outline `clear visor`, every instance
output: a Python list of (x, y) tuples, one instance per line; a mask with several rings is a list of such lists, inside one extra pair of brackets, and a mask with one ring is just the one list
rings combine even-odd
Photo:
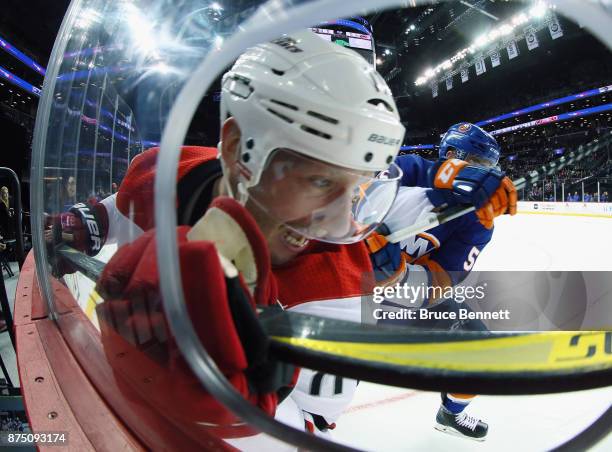
[(268, 216), (268, 220), (285, 227), (306, 238), (333, 243), (354, 243), (364, 238), (377, 228), (387, 214), (396, 196), (402, 172), (398, 165), (392, 164), (388, 170), (379, 173), (371, 172), (359, 172), (319, 161), (287, 149), (280, 149), (273, 152), (256, 186), (248, 189), (249, 199), (247, 203), (251, 203)]
[(458, 158), (467, 162), (468, 164), (487, 168), (492, 168), (496, 166), (495, 162), (483, 156), (474, 153), (470, 153), (454, 148), (450, 148), (450, 150), (453, 150)]
[(464, 160), (468, 162), (469, 164), (486, 168), (491, 168), (495, 166), (494, 162), (484, 157), (474, 154), (468, 154)]

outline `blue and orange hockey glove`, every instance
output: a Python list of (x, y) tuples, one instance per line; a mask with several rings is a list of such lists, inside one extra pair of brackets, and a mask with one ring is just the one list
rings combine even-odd
[(511, 180), (501, 171), (494, 168), (487, 168), (469, 165), (464, 161), (457, 159), (450, 159), (437, 162), (429, 171), (429, 178), (430, 186), (441, 193), (450, 205), (457, 204), (473, 205), (476, 209), (476, 214), (482, 224), (488, 229), (492, 228), (494, 218), (506, 213), (512, 215), (516, 214), (517, 204), (517, 192)]

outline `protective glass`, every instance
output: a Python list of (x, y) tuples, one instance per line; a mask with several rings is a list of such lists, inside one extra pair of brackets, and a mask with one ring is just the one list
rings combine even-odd
[[(33, 431), (69, 430), (72, 446), (97, 450), (334, 450), (334, 444), (313, 445), (298, 437), (311, 411), (338, 425), (333, 431), (307, 433), (309, 441), (330, 436), (341, 445), (367, 450), (390, 449), (443, 449), (452, 439), (434, 428), (441, 392), (460, 391), (484, 393), (464, 413), (481, 415), (492, 428), (483, 450), (612, 449), (609, 418), (612, 387), (595, 388), (610, 380), (610, 332), (604, 327), (585, 331), (585, 321), (609, 319), (609, 234), (611, 177), (604, 174), (611, 123), (609, 72), (612, 18), (606, 1), (558, 0), (551, 2), (479, 2), (481, 8), (500, 20), (492, 27), (491, 17), (478, 13), (465, 2), (300, 0), (77, 0), (70, 2), (43, 80), (4, 52), (6, 74), (12, 64), (23, 79), (3, 77), (2, 82), (14, 91), (3, 100), (2, 110), (21, 132), (24, 156), (33, 137), (30, 183), (32, 221), (23, 221), (35, 244), (20, 273), (14, 312), (21, 392), (34, 404), (27, 416)], [(500, 218), (492, 238), (462, 286), (487, 281), (487, 301), (471, 305), (477, 313), (510, 307), (513, 320), (484, 320), (487, 331), (460, 331), (482, 326), (460, 320), (376, 319), (378, 304), (358, 296), (333, 303), (323, 297), (341, 274), (352, 280), (361, 269), (349, 272), (331, 259), (325, 266), (303, 267), (307, 252), (295, 259), (297, 267), (273, 268), (273, 278), (284, 283), (277, 295), (287, 310), (259, 316), (272, 357), (307, 356), (314, 370), (301, 369), (295, 391), (277, 406), (278, 394), (254, 389), (251, 370), (219, 376), (196, 346), (200, 344), (218, 367), (249, 355), (260, 363), (250, 330), (239, 338), (229, 302), (194, 290), (184, 277), (212, 278), (214, 266), (181, 261), (170, 273), (174, 255), (154, 253), (162, 244), (151, 237), (150, 248), (130, 248), (137, 264), (109, 262), (116, 252), (132, 246), (146, 230), (167, 228), (153, 217), (164, 193), (154, 193), (154, 185), (131, 191), (121, 211), (112, 200), (132, 182), (128, 167), (133, 160), (156, 181), (163, 160), (145, 159), (163, 138), (178, 142), (159, 153), (168, 155), (186, 143), (215, 148), (219, 133), (219, 80), (212, 82), (245, 48), (329, 19), (368, 12), (383, 40), (397, 45), (398, 51), (380, 54), (377, 68), (398, 97), (403, 119), (416, 132), (438, 132), (461, 117), (475, 120), (535, 106), (542, 109), (485, 125), (503, 148), (501, 164), (513, 180), (528, 175), (550, 159), (594, 146), (601, 150), (563, 167), (521, 191), (531, 214)], [(76, 204), (110, 205), (108, 241), (94, 257), (80, 251), (74, 228), (64, 228), (67, 210)], [(432, 55), (450, 59), (448, 32), (457, 48), (471, 46), (473, 35), (460, 30), (492, 30), (482, 38), (497, 37), (446, 69), (435, 70), (421, 86), (412, 81)], [(386, 205), (387, 184), (365, 185), (365, 195), (344, 209), (359, 221)], [(424, 234), (407, 240), (405, 249), (440, 255), (448, 251), (448, 240), (437, 251)], [(412, 265), (405, 282), (417, 291), (431, 284), (432, 278)], [(485, 94), (492, 80), (504, 85), (503, 96), (483, 96), (483, 102), (457, 100), (478, 90)], [(124, 269), (125, 285), (102, 297), (96, 288), (120, 279), (102, 279), (102, 270), (112, 276)], [(594, 246), (573, 246), (567, 238), (575, 229), (588, 237), (605, 237)], [(441, 316), (470, 306), (457, 297), (433, 308)], [(189, 322), (206, 343), (167, 326), (179, 324)], [(343, 317), (376, 321), (378, 327), (341, 323)], [(549, 209), (575, 214), (589, 211), (593, 218), (549, 215)], [(516, 71), (528, 67), (536, 76), (522, 84)], [(387, 349), (390, 324), (401, 330)], [(530, 270), (519, 286), (516, 281), (513, 270)], [(292, 187), (284, 189), (296, 205), (302, 199)], [(387, 11), (373, 10), (394, 3), (412, 5)], [(331, 362), (342, 368), (342, 376), (328, 374)], [(160, 286), (177, 290), (175, 298), (161, 294)], [(563, 95), (575, 101), (544, 106)], [(455, 78), (452, 91), (444, 91), (444, 79)], [(501, 54), (501, 66), (492, 68), (492, 55)], [(30, 119), (36, 101), (38, 119), (34, 129)], [(465, 67), (469, 80), (459, 85), (461, 67)], [(226, 291), (224, 280), (206, 287)], [(475, 248), (469, 251), (468, 267), (476, 261)], [(169, 218), (179, 215), (173, 208), (161, 211)], [(160, 285), (149, 283), (159, 267)], [(199, 102), (196, 113), (187, 105), (192, 98)], [(411, 390), (371, 383), (392, 382)], [(351, 73), (338, 73), (337, 77), (350, 80)], [(550, 328), (557, 331), (533, 333), (538, 328)], [(333, 344), (324, 355), (319, 345)], [(207, 87), (205, 96), (191, 87)], [(268, 382), (276, 374), (261, 371)], [(504, 293), (492, 300), (494, 287)], [(476, 65), (488, 71), (475, 76)], [(170, 173), (169, 185), (179, 179)], [(606, 434), (599, 447), (592, 445)]]

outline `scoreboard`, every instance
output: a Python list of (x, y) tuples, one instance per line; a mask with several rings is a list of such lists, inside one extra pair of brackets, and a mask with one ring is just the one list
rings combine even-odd
[(323, 39), (330, 41), (342, 46), (350, 48), (358, 53), (374, 66), (374, 51), (371, 34), (359, 33), (333, 28), (324, 28), (312, 27), (311, 30)]

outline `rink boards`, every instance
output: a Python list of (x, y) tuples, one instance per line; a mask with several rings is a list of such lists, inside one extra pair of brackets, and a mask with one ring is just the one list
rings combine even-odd
[(558, 202), (520, 201), (518, 204), (518, 213), (523, 214), (561, 215), (562, 216), (574, 216), (578, 217), (582, 216), (600, 218), (612, 218), (612, 203), (597, 203), (575, 202)]

